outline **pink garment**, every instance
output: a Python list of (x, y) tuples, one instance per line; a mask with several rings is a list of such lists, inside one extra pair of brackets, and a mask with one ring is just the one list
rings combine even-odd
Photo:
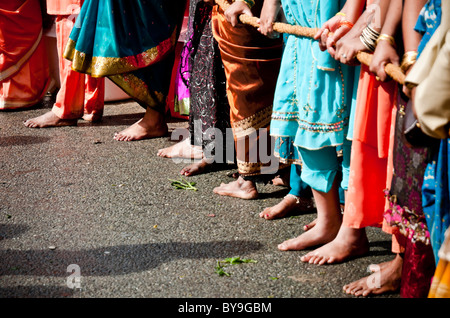
[(65, 15), (78, 14), (82, 5), (84, 0), (46, 0), (47, 12), (48, 14), (53, 15)]

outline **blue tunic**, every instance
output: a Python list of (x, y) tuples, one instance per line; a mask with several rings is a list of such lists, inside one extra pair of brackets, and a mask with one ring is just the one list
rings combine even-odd
[[(296, 146), (312, 150), (320, 149), (325, 147), (342, 145), (347, 137), (351, 107), (356, 95), (354, 87), (355, 75), (358, 68), (343, 65), (332, 58), (328, 52), (322, 52), (319, 47), (318, 42), (313, 39), (294, 35), (287, 35), (274, 101), (271, 125), (271, 134), (277, 141), (275, 152), (279, 155), (293, 156), (297, 159)], [(311, 1), (289, 0), (282, 0), (283, 9), (288, 23), (294, 25), (312, 28), (319, 28), (325, 22), (334, 16), (342, 7), (345, 1), (325, 1), (315, 0)], [(278, 137), (288, 137), (294, 148), (289, 150), (282, 149), (285, 142), (280, 143)]]

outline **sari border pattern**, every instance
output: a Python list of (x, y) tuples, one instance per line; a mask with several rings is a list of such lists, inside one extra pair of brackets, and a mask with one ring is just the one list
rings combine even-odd
[(79, 72), (88, 74), (93, 77), (102, 77), (131, 72), (151, 65), (163, 59), (167, 53), (171, 51), (175, 46), (177, 39), (177, 28), (175, 28), (170, 37), (154, 47), (134, 56), (120, 57), (108, 57), (92, 56), (83, 52), (77, 51), (76, 46), (77, 42), (69, 38), (64, 53), (64, 57), (72, 62), (72, 69)]

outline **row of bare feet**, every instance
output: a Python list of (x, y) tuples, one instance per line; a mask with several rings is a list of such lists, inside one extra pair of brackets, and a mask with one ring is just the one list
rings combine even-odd
[[(164, 119), (164, 115), (148, 107), (143, 118), (127, 128), (119, 132), (115, 133), (113, 138), (118, 141), (133, 141), (154, 138), (166, 136), (168, 133), (168, 127)], [(44, 128), (68, 126), (76, 126), (78, 122), (78, 118), (72, 119), (63, 119), (59, 117), (52, 111), (49, 111), (44, 114), (24, 121), (24, 126), (31, 128)], [(101, 120), (103, 113), (101, 112), (95, 115), (89, 114), (83, 115), (81, 119), (90, 122), (97, 122)]]
[[(301, 257), (301, 261), (319, 265), (339, 263), (366, 254), (369, 250), (369, 243), (364, 229), (353, 229), (342, 226), (340, 220), (316, 220), (304, 226), (304, 233), (295, 238), (287, 240), (278, 245), (278, 249), (284, 251), (298, 251), (321, 246)], [(372, 294), (380, 294), (397, 290), (400, 284), (401, 271), (403, 260), (398, 254), (392, 261), (372, 266), (371, 275), (344, 286), (344, 292), (357, 296), (368, 296)], [(166, 136), (169, 131), (163, 118), (153, 110), (147, 109), (144, 118), (122, 131), (114, 135), (114, 139), (120, 141), (131, 141)], [(201, 147), (191, 145), (189, 138), (169, 147), (160, 149), (156, 155), (166, 158), (180, 158), (197, 160), (182, 169), (179, 173), (186, 176), (192, 176), (204, 172), (210, 164), (204, 159)], [(310, 211), (313, 204), (310, 199), (287, 196), (275, 206), (264, 209), (258, 216), (267, 220), (271, 220), (285, 217), (292, 213)], [(237, 179), (227, 184), (223, 183), (212, 191), (217, 194), (244, 199), (254, 199), (258, 198), (258, 192), (255, 184), (238, 176)], [(50, 111), (42, 115), (28, 120), (24, 122), (25, 126), (32, 128), (41, 128), (77, 125), (77, 119), (61, 119)], [(273, 180), (274, 184), (288, 186), (288, 182), (280, 178)], [(94, 122), (100, 119), (87, 115), (82, 119)], [(370, 284), (375, 278), (375, 274), (378, 279), (378, 284)]]
[[(369, 243), (364, 229), (353, 229), (342, 226), (340, 221), (332, 224), (317, 219), (303, 227), (304, 233), (297, 237), (281, 243), (277, 247), (283, 251), (297, 251), (323, 245), (301, 257), (301, 261), (319, 265), (339, 263), (366, 254), (369, 250)], [(371, 265), (369, 269), (372, 272), (369, 276), (348, 284), (343, 287), (344, 292), (356, 296), (365, 296), (381, 294), (396, 291), (400, 285), (401, 272), (403, 261), (398, 254), (393, 260), (377, 265)], [(286, 196), (277, 205), (264, 209), (259, 215), (260, 217), (269, 220), (282, 218), (292, 214), (299, 213), (311, 212), (314, 204), (310, 198), (296, 198), (292, 196)], [(244, 199), (254, 199), (258, 197), (258, 192), (255, 184), (238, 176), (236, 180), (227, 184), (223, 183), (214, 189), (214, 193)], [(159, 150), (158, 156), (171, 158), (178, 157), (197, 159), (201, 158), (201, 148), (192, 146), (188, 139), (170, 147)], [(206, 164), (203, 160), (181, 169), (181, 175), (191, 175), (200, 173), (204, 170), (198, 167)], [(273, 184), (288, 186), (288, 181), (283, 179), (273, 180)]]

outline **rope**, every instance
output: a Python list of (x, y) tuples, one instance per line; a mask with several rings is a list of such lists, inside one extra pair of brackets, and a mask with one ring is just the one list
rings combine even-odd
[[(279, 33), (285, 33), (304, 37), (313, 38), (319, 29), (317, 28), (310, 28), (278, 22), (273, 23), (273, 30)], [(385, 70), (386, 74), (390, 76), (394, 80), (401, 85), (403, 85), (405, 81), (405, 75), (399, 66), (395, 65), (391, 63), (385, 64)], [(258, 22), (259, 17), (252, 17), (248, 15), (243, 14), (239, 16), (239, 20), (244, 24), (250, 25), (256, 28), (260, 27), (259, 26)], [(356, 55), (356, 59), (361, 63), (367, 66), (371, 65), (373, 54), (365, 52), (358, 52)], [(220, 6), (223, 11), (226, 11), (231, 4), (227, 0), (215, 0), (216, 4)]]

